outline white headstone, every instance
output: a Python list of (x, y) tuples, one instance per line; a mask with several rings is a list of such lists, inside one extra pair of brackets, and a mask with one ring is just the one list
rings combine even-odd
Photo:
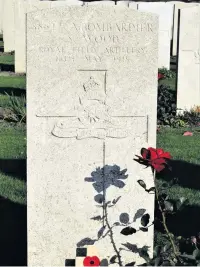
[(127, 0), (125, 1), (117, 1), (116, 4), (118, 6), (123, 6), (128, 7), (129, 6), (129, 2), (131, 1)]
[(173, 16), (173, 7), (174, 6), (169, 3), (139, 3), (138, 6), (138, 10), (140, 11), (144, 11), (154, 13), (159, 15), (159, 46), (158, 63), (158, 67), (160, 68), (164, 67), (168, 69), (170, 68), (170, 53), (171, 39), (171, 35)]
[(178, 2), (174, 4), (174, 11), (173, 28), (173, 40), (172, 55), (175, 56), (177, 55), (177, 45), (178, 35), (177, 37), (178, 33), (178, 11), (183, 8), (186, 8), (196, 6), (200, 4), (196, 3), (190, 3)]
[(14, 36), (15, 38), (14, 29), (15, 31), (14, 22), (14, 4), (15, 0), (6, 0), (4, 1), (3, 12), (3, 32), (4, 48), (4, 52), (9, 52), (14, 51), (15, 47), (15, 43)]
[(104, 6), (114, 6), (115, 4), (115, 2), (111, 1), (94, 1), (92, 2), (84, 2), (84, 6), (98, 5), (99, 7), (99, 5)]
[(130, 1), (132, 2), (129, 2), (129, 8), (132, 8), (136, 10), (138, 9), (138, 3), (134, 2)]
[(0, 0), (0, 32), (2, 35), (3, 31), (3, 19), (4, 5), (4, 1), (6, 0)]
[(42, 1), (36, 0), (32, 1), (22, 0), (18, 0), (16, 1), (15, 2), (15, 72), (18, 73), (25, 73), (26, 71), (26, 40), (25, 36), (26, 26), (26, 14), (29, 12), (33, 12), (37, 10), (39, 10), (56, 7), (62, 6), (75, 5), (82, 5), (82, 2), (73, 0), (71, 1), (67, 0), (63, 1)]
[(200, 6), (196, 7), (184, 8), (180, 10), (180, 31), (179, 38), (178, 61), (178, 71), (177, 94), (177, 108), (183, 110), (189, 110), (195, 106), (200, 106), (200, 52)]
[[(28, 13), (27, 18), (27, 79), (28, 127), (27, 131), (28, 147), (28, 253), (29, 265), (52, 266), (62, 266), (66, 259), (75, 259), (76, 255), (76, 247), (84, 244), (92, 245), (100, 259), (110, 259), (116, 252), (121, 254), (123, 264), (134, 260), (141, 261), (138, 254), (133, 254), (124, 250), (118, 252), (123, 243), (134, 242), (138, 247), (149, 246), (151, 253), (153, 244), (153, 230), (151, 226), (148, 232), (138, 232), (133, 236), (119, 234), (124, 227), (118, 226), (112, 228), (113, 237), (108, 236), (101, 238), (102, 225), (106, 225), (103, 236), (119, 218), (123, 219), (123, 213), (128, 213), (131, 221), (138, 209), (145, 209), (150, 215), (150, 222), (153, 222), (154, 206), (154, 195), (148, 194), (138, 185), (137, 180), (144, 179), (148, 188), (154, 185), (151, 171), (133, 160), (134, 155), (140, 152), (141, 147), (156, 146), (157, 71), (158, 31), (158, 19), (156, 15), (138, 12), (128, 8), (107, 7), (92, 6), (82, 7), (57, 8)], [(97, 207), (103, 194), (108, 202), (122, 196), (115, 206), (107, 208)], [(127, 168), (128, 179), (118, 172), (120, 171)], [(139, 230), (140, 219), (131, 225)], [(97, 216), (104, 217), (98, 221), (90, 218)], [(76, 258), (76, 263), (82, 261), (81, 265), (84, 259)]]

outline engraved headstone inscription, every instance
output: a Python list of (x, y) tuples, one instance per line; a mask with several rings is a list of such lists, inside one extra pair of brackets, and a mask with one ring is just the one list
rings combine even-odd
[[(133, 236), (121, 234), (123, 228), (119, 221), (129, 224), (128, 216), (135, 227), (139, 229), (140, 220), (132, 221), (136, 212), (141, 209), (150, 215), (150, 222), (153, 222), (154, 206), (154, 194), (149, 195), (138, 185), (137, 180), (144, 179), (148, 187), (153, 186), (152, 171), (133, 161), (134, 155), (140, 152), (141, 147), (155, 146), (156, 140), (157, 71), (158, 43), (158, 15), (139, 12), (129, 8), (94, 6), (85, 7), (66, 7), (41, 10), (27, 14), (27, 104), (28, 128), (27, 132), (28, 144), (28, 265), (52, 266), (70, 264), (82, 266), (85, 255), (98, 256), (99, 261), (109, 261), (111, 257), (117, 253), (118, 260), (123, 265), (134, 260), (141, 262), (138, 252), (134, 254), (124, 246), (127, 242), (132, 243)], [(147, 246), (151, 254), (153, 243), (153, 228), (149, 227), (148, 232), (134, 232), (134, 243), (139, 248)]]

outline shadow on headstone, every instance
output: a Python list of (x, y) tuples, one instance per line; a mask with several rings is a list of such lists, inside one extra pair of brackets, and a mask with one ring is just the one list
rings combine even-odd
[(1, 253), (0, 260), (0, 266), (27, 266), (27, 209), (25, 205), (18, 204), (11, 201), (3, 197), (0, 197), (0, 212), (1, 216), (0, 225), (0, 249)]
[(13, 175), (15, 177), (20, 180), (25, 180), (26, 182), (26, 159), (0, 159), (0, 171), (4, 173), (5, 174), (9, 175)]

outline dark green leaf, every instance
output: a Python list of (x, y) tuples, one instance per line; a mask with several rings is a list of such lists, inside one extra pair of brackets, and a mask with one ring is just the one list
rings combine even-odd
[(160, 255), (160, 254), (162, 247), (160, 246), (155, 246), (153, 254), (154, 259), (155, 258), (159, 255)]
[(181, 210), (183, 207), (183, 206), (188, 204), (188, 199), (184, 198), (186, 197), (183, 197), (179, 198), (176, 202), (176, 208), (177, 210)]
[(196, 260), (200, 260), (200, 250), (199, 249), (195, 249), (193, 252), (193, 256)]
[(170, 249), (171, 245), (170, 244), (166, 244), (163, 248), (163, 252), (165, 253), (166, 252)]
[(173, 203), (172, 203), (169, 201), (164, 201), (165, 210), (171, 212), (174, 210)]
[(127, 227), (123, 229), (122, 230), (120, 233), (127, 236), (127, 235), (131, 235), (135, 233), (136, 233), (136, 229), (131, 227)]
[(154, 262), (154, 266), (159, 266), (160, 265), (162, 260), (161, 257), (157, 257)]

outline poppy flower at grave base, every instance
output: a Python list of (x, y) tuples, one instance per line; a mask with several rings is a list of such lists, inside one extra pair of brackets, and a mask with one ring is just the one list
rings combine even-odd
[(165, 76), (163, 74), (159, 73), (158, 74), (158, 80), (165, 78)]
[(88, 256), (84, 258), (83, 263), (84, 266), (99, 266), (100, 265), (100, 261), (98, 257), (96, 256), (91, 256), (93, 257)]
[(166, 166), (167, 164), (167, 160), (171, 158), (171, 156), (169, 152), (165, 152), (164, 150), (159, 148), (157, 149), (150, 147), (148, 149), (144, 148), (141, 149), (141, 153), (142, 157), (137, 155), (136, 154), (137, 159), (134, 159), (135, 161), (148, 167), (150, 166), (155, 170), (158, 172), (162, 171)]

